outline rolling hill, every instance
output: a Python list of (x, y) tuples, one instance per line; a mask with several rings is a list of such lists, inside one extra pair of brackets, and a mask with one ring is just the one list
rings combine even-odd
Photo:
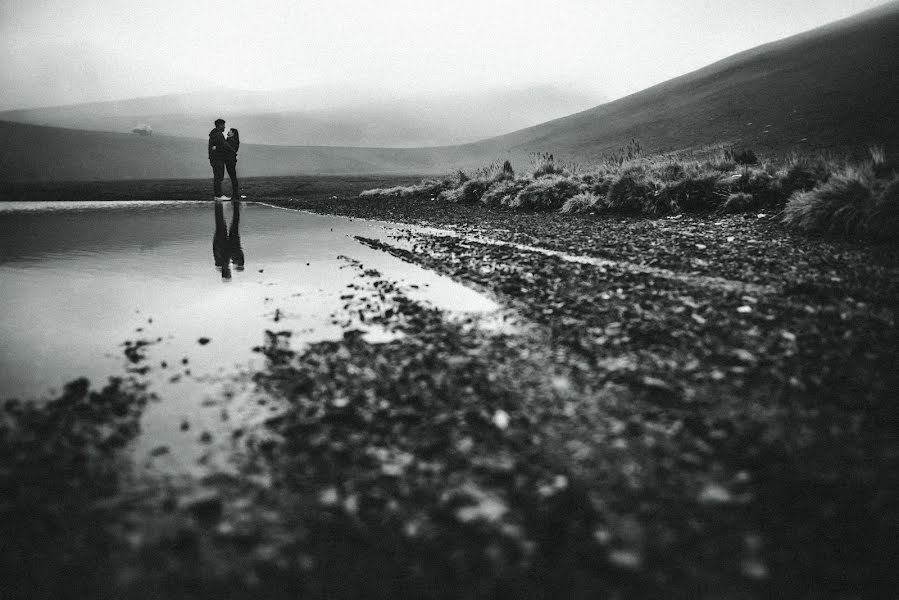
[(591, 107), (603, 99), (596, 94), (551, 85), (544, 85), (465, 94), (397, 96), (381, 91), (324, 86), (265, 92), (219, 90), (114, 101), (0, 112), (0, 120), (74, 129), (128, 133), (138, 125), (149, 125), (157, 135), (205, 138), (214, 118), (221, 116), (227, 119), (229, 125), (240, 129), (246, 142), (269, 145), (384, 147), (415, 147), (460, 144), (500, 135)]
[(524, 151), (550, 151), (585, 161), (596, 160), (609, 151), (623, 147), (632, 138), (639, 139), (644, 149), (652, 152), (682, 149), (717, 143), (729, 143), (750, 147), (764, 153), (781, 153), (788, 150), (851, 149), (873, 143), (883, 144), (896, 153), (899, 148), (899, 2), (893, 2), (817, 29), (739, 53), (704, 68), (592, 109), (487, 141), (482, 145), (517, 153)]
[[(148, 136), (36, 126), (0, 121), (0, 181), (68, 181), (190, 178), (211, 177), (205, 140), (159, 135)], [(370, 174), (374, 173), (417, 174), (445, 172), (458, 163), (474, 167), (476, 158), (468, 158), (461, 147), (433, 149), (409, 149), (255, 145), (242, 143), (240, 148), (239, 171), (242, 176), (266, 176), (304, 174)]]
[[(725, 142), (750, 147), (761, 153), (784, 153), (793, 150), (854, 150), (873, 143), (883, 144), (892, 156), (899, 148), (899, 2), (893, 2), (842, 21), (731, 56), (706, 67), (607, 104), (505, 135), (466, 145), (410, 149), (241, 145), (241, 174), (246, 175), (385, 173), (420, 174), (445, 172), (455, 167), (468, 168), (508, 157), (519, 167), (531, 152), (544, 151), (583, 162), (593, 161), (637, 137), (646, 151), (669, 151)], [(46, 128), (6, 122), (0, 124), (0, 180), (38, 180), (209, 177), (202, 141), (166, 136), (140, 136)]]

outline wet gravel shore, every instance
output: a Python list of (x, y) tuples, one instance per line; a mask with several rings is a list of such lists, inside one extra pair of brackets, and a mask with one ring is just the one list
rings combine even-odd
[[(285, 404), (286, 410), (233, 442), (237, 474), (211, 476), (201, 481), (92, 484), (115, 463), (113, 450), (131, 435), (127, 427), (108, 445), (104, 413), (111, 424), (134, 418), (115, 401), (92, 403), (80, 387), (42, 414), (7, 404), (0, 441), (19, 458), (4, 461), (2, 474), (15, 484), (1, 500), (3, 523), (16, 514), (16, 545), (4, 545), (3, 565), (19, 565), (10, 597), (64, 596), (68, 574), (90, 572), (77, 589), (115, 597), (399, 597), (632, 598), (876, 597), (890, 580), (899, 537), (899, 437), (896, 433), (899, 344), (896, 327), (897, 248), (791, 237), (770, 216), (690, 216), (657, 220), (513, 213), (417, 200), (318, 199), (273, 201), (294, 208), (453, 229), (453, 235), (411, 233), (403, 237), (359, 241), (467, 283), (493, 297), (505, 308), (488, 319), (446, 314), (411, 299), (410, 290), (357, 263), (358, 280), (335, 317), (347, 330), (342, 340), (295, 348), (275, 324), (262, 348), (269, 364), (254, 377), (259, 388)], [(83, 465), (74, 471), (56, 467), (40, 477), (22, 449), (39, 447), (47, 432), (66, 443), (43, 449), (49, 463)], [(370, 343), (361, 332), (374, 326), (395, 334), (388, 342)], [(84, 492), (73, 503), (57, 501), (61, 481)], [(82, 405), (108, 407), (91, 413), (90, 427), (81, 427)], [(43, 531), (42, 543), (26, 544), (32, 530)], [(53, 539), (70, 540), (54, 552)]]

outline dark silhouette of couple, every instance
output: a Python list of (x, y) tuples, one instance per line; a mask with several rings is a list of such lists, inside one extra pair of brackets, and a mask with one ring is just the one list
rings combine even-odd
[(224, 207), (223, 202), (214, 202), (215, 224), (215, 231), (213, 239), (213, 253), (215, 265), (221, 272), (222, 280), (231, 280), (231, 264), (239, 272), (244, 270), (244, 254), (240, 239), (239, 227), (241, 203), (235, 200), (231, 202), (232, 208), (232, 218), (230, 228), (226, 224), (224, 214)]
[[(239, 200), (239, 188), (236, 170), (237, 154), (240, 142), (238, 131), (233, 128), (229, 130), (226, 138), (224, 134), (225, 128), (225, 119), (218, 119), (214, 122), (215, 126), (209, 133), (208, 155), (213, 171), (214, 194), (215, 200), (220, 201), (232, 199)], [(232, 191), (231, 199), (223, 195), (222, 184), (226, 168), (231, 181)]]

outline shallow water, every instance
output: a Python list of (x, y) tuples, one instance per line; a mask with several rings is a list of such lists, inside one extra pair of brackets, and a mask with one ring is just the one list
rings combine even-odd
[[(273, 407), (251, 398), (254, 393), (246, 375), (263, 366), (264, 358), (251, 350), (265, 342), (265, 330), (291, 330), (291, 346), (342, 336), (341, 326), (332, 322), (332, 315), (343, 306), (342, 296), (359, 272), (348, 261), (359, 261), (366, 269), (377, 269), (385, 278), (417, 285), (416, 297), (448, 311), (486, 313), (498, 307), (490, 300), (461, 285), (358, 243), (354, 235), (381, 239), (401, 234), (397, 225), (296, 212), (250, 203), (218, 203), (221, 221), (217, 219), (215, 202), (90, 202), (81, 203), (0, 203), (0, 398), (52, 397), (70, 379), (85, 375), (99, 388), (109, 376), (126, 374), (128, 368), (150, 367), (139, 375), (162, 400), (148, 408), (142, 423), (142, 452), (164, 444), (179, 449), (159, 459), (192, 463), (200, 450), (189, 450), (185, 441), (234, 419), (235, 410), (248, 420)], [(243, 270), (235, 259), (217, 268), (213, 247), (228, 248), (228, 233), (243, 249)], [(126, 343), (149, 342), (139, 353), (145, 358), (132, 364), (125, 355)], [(369, 330), (371, 341), (389, 339), (385, 332)], [(241, 404), (223, 404), (228, 397), (245, 399)], [(232, 230), (236, 208), (240, 216), (237, 231)]]

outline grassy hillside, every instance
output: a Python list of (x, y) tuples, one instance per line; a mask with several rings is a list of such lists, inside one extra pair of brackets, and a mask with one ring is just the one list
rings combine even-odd
[(608, 104), (489, 141), (494, 148), (516, 151), (549, 151), (586, 161), (595, 160), (605, 152), (622, 147), (632, 138), (637, 138), (648, 152), (667, 151), (723, 142), (744, 145), (766, 153), (780, 153), (791, 150), (860, 149), (872, 143), (883, 143), (891, 154), (897, 149), (899, 130), (899, 1), (811, 31), (740, 53), (709, 66)]
[[(630, 96), (558, 120), (472, 144), (434, 148), (408, 149), (242, 145), (240, 173), (249, 176), (309, 174), (441, 174), (456, 168), (470, 168), (509, 158), (517, 168), (526, 163), (531, 152), (552, 152), (558, 157), (590, 163), (638, 138), (645, 152), (664, 152), (720, 143), (751, 147), (762, 156), (824, 150), (861, 151), (874, 144), (882, 146), (890, 157), (899, 153), (899, 47), (899, 1), (813, 31), (752, 49)], [(37, 127), (0, 121), (0, 178), (7, 180), (68, 180), (209, 177), (203, 140), (153, 135), (149, 137)]]
[[(35, 126), (0, 121), (0, 181), (70, 181), (132, 179), (206, 178), (211, 176), (205, 140), (163, 136), (142, 136)], [(457, 164), (470, 164), (459, 149), (418, 150), (284, 146), (241, 144), (239, 172), (242, 176), (260, 176), (310, 174), (367, 174), (371, 173), (402, 174), (441, 173)]]

